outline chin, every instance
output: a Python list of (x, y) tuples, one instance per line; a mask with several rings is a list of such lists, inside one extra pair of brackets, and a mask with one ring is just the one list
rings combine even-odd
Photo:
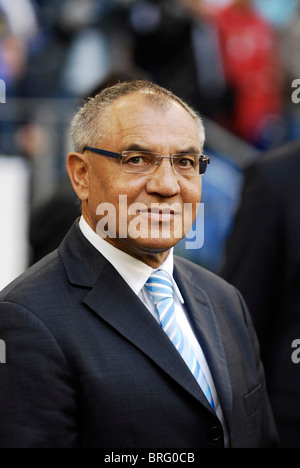
[(173, 248), (177, 243), (180, 240), (176, 239), (172, 239), (168, 238), (169, 239), (137, 239), (131, 240), (132, 244), (135, 248), (137, 250), (146, 252), (150, 254), (153, 254), (166, 252)]

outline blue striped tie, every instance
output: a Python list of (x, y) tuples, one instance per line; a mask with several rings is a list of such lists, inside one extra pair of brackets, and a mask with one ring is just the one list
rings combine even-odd
[(201, 388), (212, 408), (215, 409), (214, 403), (211, 391), (207, 381), (193, 350), (188, 341), (184, 336), (182, 331), (176, 320), (175, 313), (175, 308), (173, 296), (173, 287), (172, 282), (168, 274), (161, 270), (159, 270), (152, 273), (145, 285), (149, 291), (158, 311), (160, 322), (163, 330), (168, 336), (177, 350), (181, 355), (185, 361)]

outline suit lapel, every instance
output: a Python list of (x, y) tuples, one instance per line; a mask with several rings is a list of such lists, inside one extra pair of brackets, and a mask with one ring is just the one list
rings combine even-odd
[(229, 423), (232, 405), (232, 390), (226, 357), (223, 343), (214, 310), (208, 296), (195, 280), (194, 276), (190, 270), (186, 268), (182, 269), (175, 266), (174, 277), (184, 298), (187, 311), (193, 327), (206, 358), (214, 381), (220, 402), (226, 420)]
[[(87, 289), (87, 293), (84, 297), (83, 303), (95, 312), (101, 319), (105, 321), (146, 355), (180, 385), (197, 399), (210, 411), (212, 410), (199, 386), (169, 339), (144, 305), (114, 268), (83, 236), (77, 222), (75, 222), (59, 249), (70, 283)], [(187, 280), (189, 271), (182, 274), (176, 269), (179, 278), (175, 278), (186, 300), (193, 321), (210, 366), (220, 397), (223, 392), (223, 376), (227, 367), (225, 363), (225, 357), (211, 309), (206, 305), (204, 317), (199, 318), (199, 306), (204, 307), (203, 293), (200, 289), (199, 297), (194, 301), (195, 290)], [(221, 346), (221, 362), (218, 354)], [(218, 382), (221, 375), (222, 382)]]
[(156, 321), (140, 300), (132, 291), (121, 277), (111, 265), (107, 262), (106, 267), (99, 278), (97, 283), (84, 299), (83, 303), (93, 310), (119, 333), (146, 355), (162, 369), (173, 379), (186, 390), (196, 398), (210, 410), (211, 409), (206, 399), (192, 375), (169, 339)]

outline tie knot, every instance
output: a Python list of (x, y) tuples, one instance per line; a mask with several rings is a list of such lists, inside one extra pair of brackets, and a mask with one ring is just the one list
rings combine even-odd
[(149, 291), (154, 302), (157, 304), (165, 299), (173, 298), (173, 288), (172, 281), (170, 277), (167, 273), (162, 270), (158, 270), (151, 274), (145, 285)]

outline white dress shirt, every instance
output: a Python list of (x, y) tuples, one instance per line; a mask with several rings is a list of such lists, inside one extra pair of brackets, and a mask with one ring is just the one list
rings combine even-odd
[[(145, 284), (149, 277), (155, 270), (141, 261), (118, 249), (99, 236), (88, 224), (82, 215), (79, 222), (80, 228), (83, 234), (92, 245), (108, 260), (151, 313), (157, 322), (160, 323), (156, 307)], [(174, 265), (173, 258), (173, 248), (166, 259), (159, 268), (167, 272), (172, 280), (173, 284), (176, 320), (185, 335), (189, 341), (209, 385), (211, 390), (215, 406), (216, 413), (223, 426), (225, 432), (224, 420), (216, 390), (206, 359), (199, 343), (193, 331), (184, 307), (184, 301), (177, 285), (173, 277), (173, 269)]]

